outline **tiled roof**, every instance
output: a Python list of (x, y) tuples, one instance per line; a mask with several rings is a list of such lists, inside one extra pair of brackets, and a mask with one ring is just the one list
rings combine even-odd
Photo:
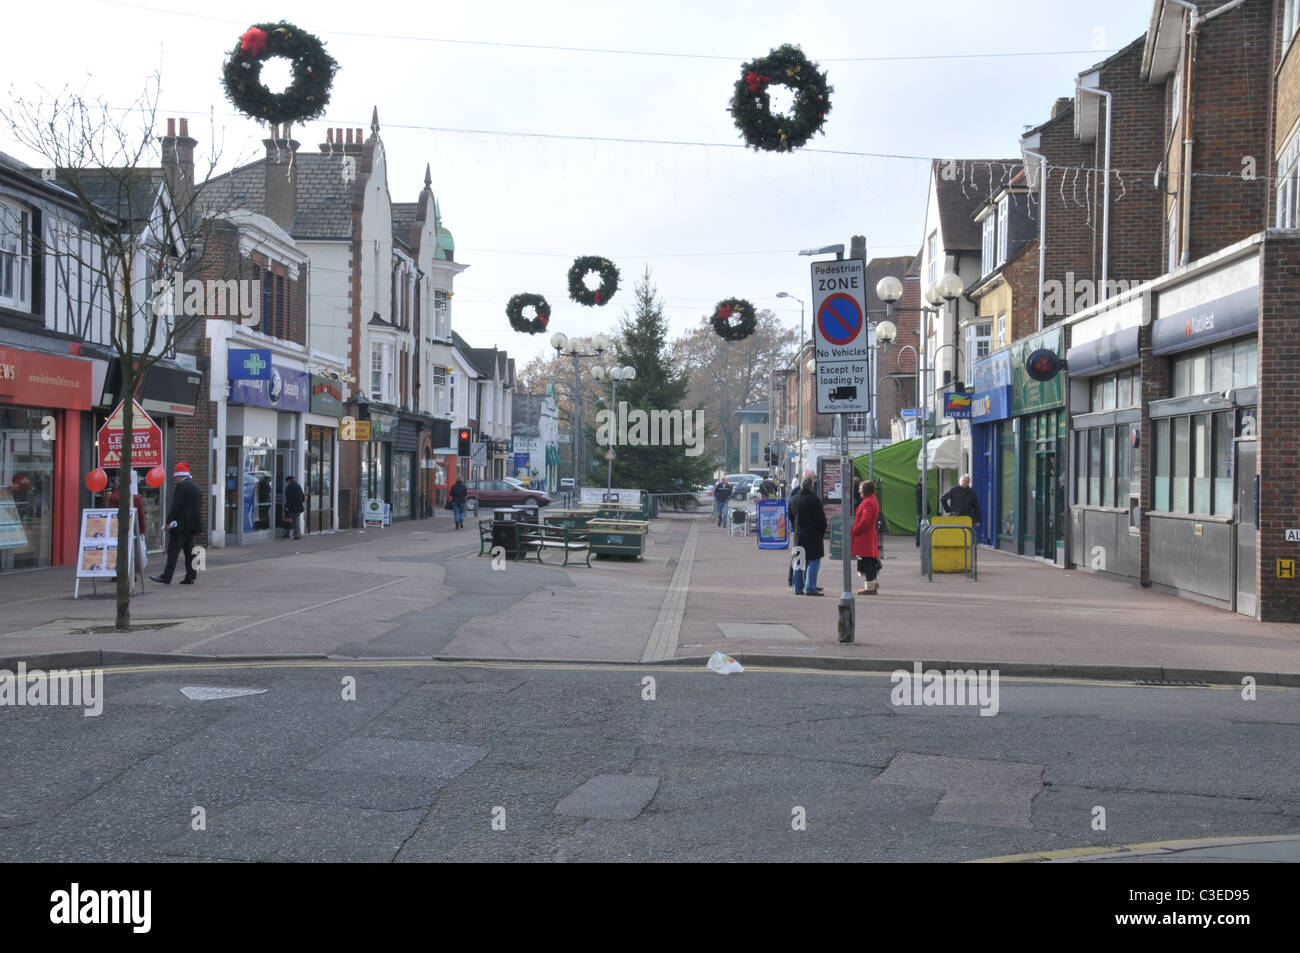
[[(89, 200), (125, 221), (140, 221), (148, 218), (153, 210), (158, 194), (165, 181), (161, 168), (77, 170), (76, 181)], [(58, 182), (71, 190), (70, 173), (60, 169)]]
[(935, 159), (932, 165), (932, 175), (935, 183), (945, 251), (978, 250), (982, 247), (982, 230), (980, 224), (974, 222), (972, 216), (981, 203), (1000, 186), (1010, 181), (1022, 164), (1019, 159), (957, 160), (950, 166), (948, 161)]
[(414, 249), (416, 238), (414, 232), (418, 203), (392, 203), (393, 232), (394, 237), (410, 248)]
[[(328, 155), (298, 151), (293, 158), (297, 179), (297, 212), (289, 231), (296, 240), (350, 239), (352, 235), (352, 184), (344, 181), (344, 155), (339, 153)], [(261, 159), (221, 176), (214, 177), (204, 190), (205, 203), (220, 207), (239, 207), (265, 213), (265, 159)]]

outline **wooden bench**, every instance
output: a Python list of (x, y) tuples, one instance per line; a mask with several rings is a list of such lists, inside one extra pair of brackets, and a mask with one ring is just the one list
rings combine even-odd
[(563, 566), (568, 566), (570, 553), (585, 553), (585, 565), (590, 566), (590, 556), (589, 533), (585, 530), (560, 526), (520, 523), (519, 528), (519, 546), (521, 553), (536, 552), (539, 563), (544, 562), (543, 555), (547, 550), (558, 551), (562, 550), (564, 555)]

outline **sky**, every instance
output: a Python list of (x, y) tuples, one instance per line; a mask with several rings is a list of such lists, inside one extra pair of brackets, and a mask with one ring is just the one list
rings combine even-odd
[[(582, 336), (615, 329), (637, 281), (648, 267), (675, 336), (698, 324), (720, 299), (740, 296), (797, 328), (801, 306), (778, 291), (811, 301), (809, 260), (797, 252), (866, 235), (869, 257), (915, 254), (921, 243), (930, 157), (1014, 158), (1022, 129), (1048, 119), (1055, 99), (1073, 94), (1075, 75), (1144, 33), (1152, 6), (1145, 0), (1097, 0), (1083, 5), (1027, 0), (812, 2), (808, 0), (662, 0), (435, 2), (196, 3), (189, 0), (60, 0), (56, 24), (43, 4), (8, 4), (4, 17), (8, 42), (0, 67), (3, 93), (35, 97), (69, 87), (126, 107), (141, 95), (155, 70), (161, 77), (160, 117), (188, 117), (201, 159), (217, 142), (223, 170), (261, 156), (267, 131), (227, 103), (220, 83), (222, 61), (252, 23), (285, 19), (320, 37), (340, 64), (326, 116), (294, 131), (304, 150), (316, 150), (328, 127), (366, 127), (377, 106), (394, 202), (415, 201), (428, 163), (444, 224), (455, 235), (457, 260), (470, 266), (455, 282), (452, 325), (473, 347), (500, 346), (520, 363), (549, 350), (550, 331)], [(792, 154), (746, 149), (727, 109), (742, 63), (785, 43), (796, 44), (825, 71), (834, 90), (823, 133)], [(580, 255), (602, 255), (620, 267), (623, 285), (608, 306), (587, 308), (567, 298), (567, 268)], [(520, 291), (543, 294), (554, 310), (548, 334), (530, 336), (512, 331), (503, 309)], [(39, 164), (0, 129), (0, 150)]]

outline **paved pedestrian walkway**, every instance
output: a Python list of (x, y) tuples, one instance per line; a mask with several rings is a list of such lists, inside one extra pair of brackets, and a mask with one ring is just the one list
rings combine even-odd
[(161, 655), (434, 657), (670, 663), (701, 659), (718, 650), (742, 660), (814, 667), (945, 667), (948, 662), (1001, 666), (1005, 674), (1233, 681), (1248, 673), (1260, 684), (1300, 684), (1300, 625), (1267, 624), (1112, 579), (982, 549), (978, 583), (959, 575), (922, 576), (911, 536), (886, 540), (880, 595), (855, 597), (856, 641), (850, 646), (836, 643), (841, 564), (824, 559), (820, 577), (825, 597), (795, 597), (785, 585), (788, 550), (760, 551), (753, 537), (730, 537), (705, 517), (654, 520), (643, 561), (593, 560), (591, 566), (508, 562), (502, 572), (478, 555), (477, 524), (455, 532), (447, 518), (353, 531), (211, 551), (198, 585), (162, 587), (150, 582), (131, 608), (138, 631), (113, 633), (114, 603), (111, 594), (72, 600), (73, 570), (61, 568), (0, 576), (0, 660), (63, 658), (66, 664), (93, 664), (118, 651)]

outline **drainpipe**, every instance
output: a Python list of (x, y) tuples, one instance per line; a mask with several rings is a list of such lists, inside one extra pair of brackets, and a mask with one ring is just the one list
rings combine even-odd
[(1037, 309), (1037, 330), (1042, 331), (1044, 323), (1043, 298), (1043, 289), (1045, 277), (1046, 219), (1046, 181), (1048, 164), (1046, 156), (1029, 150), (1024, 150), (1023, 155), (1040, 159), (1040, 206), (1039, 210), (1040, 224)]
[(1105, 180), (1103, 194), (1103, 222), (1101, 276), (1101, 285), (1098, 296), (1098, 303), (1106, 300), (1108, 283), (1109, 231), (1111, 163), (1111, 137), (1112, 93), (1099, 89), (1082, 87), (1076, 78), (1076, 95), (1081, 92), (1088, 93), (1105, 98), (1106, 112), (1104, 155), (1104, 168)]
[(1190, 260), (1190, 222), (1192, 173), (1191, 169), (1193, 144), (1192, 131), (1192, 78), (1195, 63), (1198, 33), (1203, 24), (1242, 5), (1246, 0), (1232, 0), (1202, 17), (1195, 5), (1187, 0), (1166, 0), (1189, 11), (1187, 68), (1184, 77), (1184, 167), (1183, 172), (1184, 184), (1182, 198), (1182, 231), (1183, 251), (1180, 257), (1180, 266), (1186, 266)]

